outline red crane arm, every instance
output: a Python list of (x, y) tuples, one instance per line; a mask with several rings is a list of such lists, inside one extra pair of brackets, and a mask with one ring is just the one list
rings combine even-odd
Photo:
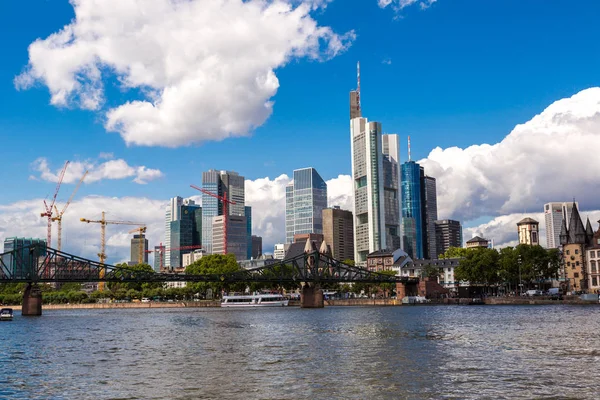
[(220, 200), (223, 202), (230, 204), (236, 204), (236, 202), (228, 199), (227, 198), (214, 193), (199, 187), (195, 185), (191, 185), (189, 186), (203, 193)]
[(67, 167), (70, 162), (71, 161), (66, 161), (64, 166), (59, 175), (55, 192), (53, 197), (52, 202), (48, 208), (51, 214), (52, 210), (52, 209), (55, 203), (59, 190), (65, 174)]

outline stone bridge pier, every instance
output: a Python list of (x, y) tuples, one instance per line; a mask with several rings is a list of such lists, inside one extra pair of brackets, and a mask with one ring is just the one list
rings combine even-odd
[(323, 292), (320, 288), (307, 284), (302, 287), (300, 303), (301, 308), (324, 308), (324, 297)]
[(42, 294), (39, 288), (36, 284), (28, 283), (23, 295), (22, 310), (22, 316), (42, 316)]

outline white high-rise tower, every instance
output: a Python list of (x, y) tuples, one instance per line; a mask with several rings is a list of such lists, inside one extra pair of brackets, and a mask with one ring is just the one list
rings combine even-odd
[[(560, 234), (563, 217), (566, 214), (566, 222), (570, 221), (572, 209), (572, 202), (552, 202), (544, 205), (545, 222), (546, 230), (546, 248), (558, 248), (560, 245)], [(580, 209), (578, 204), (576, 201), (577, 208)]]
[(350, 120), (351, 140), (352, 172), (354, 191), (354, 236), (355, 262), (359, 265), (365, 265), (367, 255), (372, 252), (386, 248), (384, 200), (383, 169), (381, 124), (377, 122), (368, 122), (367, 118), (358, 117)]

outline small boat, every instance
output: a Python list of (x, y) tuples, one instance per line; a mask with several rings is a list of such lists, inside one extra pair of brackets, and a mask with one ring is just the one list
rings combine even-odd
[(223, 296), (221, 307), (279, 307), (288, 306), (289, 301), (290, 300), (279, 294), (259, 294), (255, 295), (241, 295)]
[(424, 297), (420, 296), (405, 296), (402, 300), (402, 304), (417, 304), (428, 303), (431, 301), (430, 300)]
[(13, 318), (13, 312), (12, 308), (2, 308), (0, 311), (0, 321), (12, 320)]

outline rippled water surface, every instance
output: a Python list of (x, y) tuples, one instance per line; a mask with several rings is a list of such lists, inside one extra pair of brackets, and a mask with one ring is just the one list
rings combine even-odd
[(40, 318), (26, 318), (16, 315), (14, 321), (0, 323), (0, 398), (101, 399), (367, 399), (380, 398), (415, 399), (550, 398), (600, 399), (600, 308), (590, 306), (423, 306), (419, 307), (331, 307), (318, 310), (286, 309), (183, 309), (81, 310), (47, 311)]

